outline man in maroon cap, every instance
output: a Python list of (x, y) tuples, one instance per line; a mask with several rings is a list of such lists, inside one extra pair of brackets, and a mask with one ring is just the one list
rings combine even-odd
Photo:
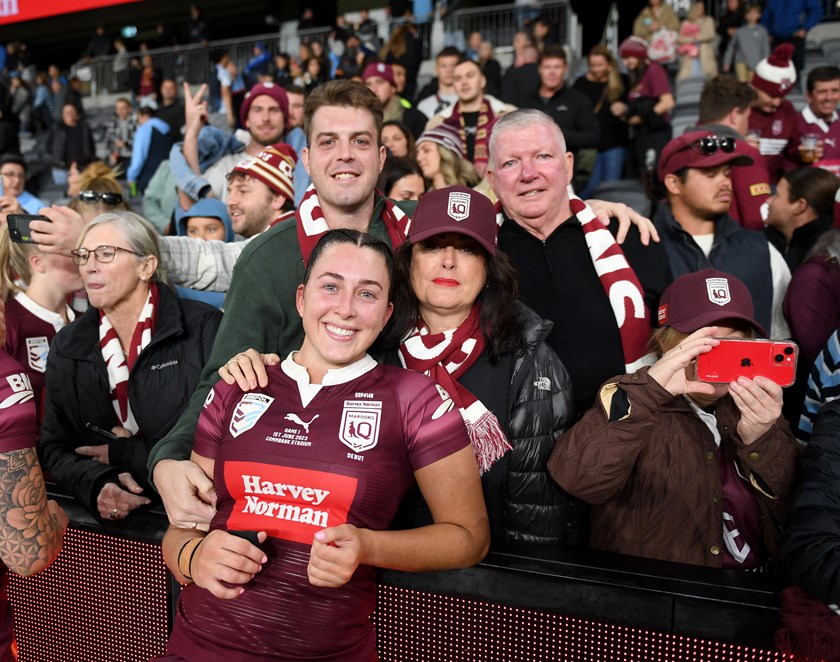
[(753, 163), (753, 158), (736, 149), (736, 139), (705, 131), (692, 131), (670, 141), (662, 152), (657, 171), (667, 200), (659, 206), (654, 220), (663, 242), (674, 278), (702, 269), (716, 268), (736, 276), (746, 284), (752, 296), (757, 318), (774, 338), (789, 338), (789, 330), (782, 314), (782, 303), (790, 278), (790, 272), (783, 257), (762, 234), (742, 228), (728, 213), (734, 196), (729, 168), (748, 166)]
[(392, 65), (379, 62), (367, 64), (363, 74), (363, 82), (377, 97), (383, 105), (384, 121), (398, 121), (404, 124), (417, 139), (424, 130), (428, 118), (418, 110), (405, 106), (402, 99), (398, 94)]
[(750, 84), (757, 94), (753, 102), (748, 124), (749, 132), (759, 136), (759, 152), (765, 157), (772, 183), (776, 183), (783, 172), (794, 167), (786, 162), (784, 154), (790, 140), (796, 131), (798, 123), (798, 114), (794, 106), (785, 98), (793, 88), (797, 78), (795, 68), (791, 61), (794, 48), (791, 44), (782, 44), (775, 48), (767, 59), (759, 61)]

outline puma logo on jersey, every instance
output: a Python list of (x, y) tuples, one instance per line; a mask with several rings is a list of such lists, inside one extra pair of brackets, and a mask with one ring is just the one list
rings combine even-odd
[(320, 416), (317, 413), (310, 421), (306, 422), (304, 421), (294, 413), (288, 413), (284, 418), (284, 420), (288, 420), (293, 422), (303, 427), (306, 433), (308, 434), (310, 425)]

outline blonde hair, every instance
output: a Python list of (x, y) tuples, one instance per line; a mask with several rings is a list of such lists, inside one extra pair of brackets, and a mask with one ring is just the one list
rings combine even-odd
[(605, 44), (596, 44), (589, 52), (588, 57), (597, 56), (605, 58), (610, 68), (608, 76), (607, 84), (604, 91), (604, 96), (599, 100), (594, 109), (597, 114), (605, 101), (611, 103), (621, 98), (625, 90), (616, 60), (611, 50)]
[(446, 186), (451, 186), (456, 184), (460, 184), (469, 187), (475, 186), (480, 180), (476, 170), (472, 163), (465, 159), (458, 158), (456, 154), (448, 149), (436, 144), (440, 157), (440, 171)]
[(6, 301), (14, 294), (25, 290), (20, 286), (21, 282), (28, 285), (32, 276), (32, 271), (29, 258), (38, 249), (36, 244), (17, 243), (12, 241), (7, 231), (3, 230), (0, 234), (0, 295)]

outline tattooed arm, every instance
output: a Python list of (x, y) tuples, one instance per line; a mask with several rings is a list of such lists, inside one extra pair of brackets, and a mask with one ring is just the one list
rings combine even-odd
[(0, 557), (7, 567), (18, 574), (26, 576), (42, 571), (50, 565), (60, 551), (64, 531), (67, 525), (67, 517), (56, 501), (48, 501), (41, 470), (34, 447), (0, 453)]

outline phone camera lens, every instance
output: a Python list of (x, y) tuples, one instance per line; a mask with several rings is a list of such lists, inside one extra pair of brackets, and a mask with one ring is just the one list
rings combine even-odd
[(784, 356), (781, 354), (777, 354), (774, 358), (776, 362), (783, 362), (784, 360)]
[(789, 346), (788, 346), (783, 349), (785, 355), (792, 355), (794, 352), (794, 348)]

